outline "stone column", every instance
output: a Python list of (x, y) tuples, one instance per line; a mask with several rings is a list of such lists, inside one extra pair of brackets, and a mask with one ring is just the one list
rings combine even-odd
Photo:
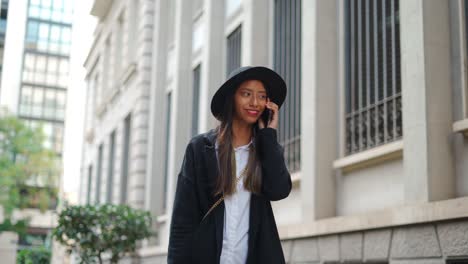
[[(168, 0), (161, 0), (156, 3), (154, 11), (153, 44), (152, 50), (153, 56), (151, 66), (151, 77), (149, 107), (150, 107), (149, 122), (148, 148), (147, 152), (148, 156), (146, 181), (145, 198), (145, 209), (150, 211), (153, 217), (153, 225), (155, 229), (159, 229), (159, 237), (165, 239), (165, 233), (160, 230), (157, 218), (166, 213), (163, 211), (164, 191), (164, 184), (165, 144), (165, 111), (167, 60), (167, 50), (168, 42), (167, 38), (168, 24)], [(150, 239), (149, 244), (156, 244), (158, 241)]]
[(269, 62), (270, 24), (269, 26), (270, 5), (271, 1), (267, 0), (244, 0), (242, 5), (244, 18), (242, 29), (242, 39), (241, 66), (249, 65), (256, 66), (262, 65), (267, 67)]
[(337, 73), (341, 72), (338, 63), (339, 40), (338, 31), (338, 1), (320, 0), (314, 1), (302, 0), (302, 96), (301, 121), (302, 125), (301, 138), (301, 181), (302, 213), (304, 222), (335, 216), (335, 195), (334, 172), (332, 166), (333, 162), (338, 156), (338, 118), (339, 100), (337, 99), (339, 86)]
[(192, 95), (193, 91), (192, 86), (191, 54), (192, 48), (192, 27), (193, 21), (191, 1), (176, 0), (175, 22), (175, 70), (173, 82), (173, 112), (171, 126), (172, 135), (170, 143), (170, 152), (172, 156), (170, 159), (169, 169), (167, 207), (167, 212), (171, 212), (173, 203), (177, 178), (184, 156), (186, 147), (191, 135), (191, 127)]
[(454, 197), (454, 166), (451, 148), (452, 132), (452, 119), (450, 41), (450, 24), (449, 1), (425, 0), (406, 0), (400, 2), (401, 62), (403, 123), (405, 190), (405, 195), (407, 202), (423, 202), (440, 200)]
[(202, 126), (200, 131), (206, 131), (216, 126), (217, 122), (211, 113), (211, 98), (224, 80), (223, 54), (224, 36), (224, 15), (225, 1), (215, 0), (206, 0), (204, 3), (204, 20), (206, 40), (202, 48), (203, 52), (201, 79), (200, 102), (200, 117)]
[(130, 154), (131, 166), (131, 175), (129, 178), (130, 189), (128, 194), (130, 204), (139, 208), (144, 208), (145, 204), (146, 175), (148, 142), (149, 116), (149, 100), (151, 77), (151, 68), (153, 40), (152, 35), (153, 31), (154, 11), (154, 0), (139, 0), (138, 9), (135, 14), (138, 14), (137, 32), (137, 45), (136, 56), (138, 60), (136, 71), (135, 88), (138, 95), (132, 114), (132, 124)]

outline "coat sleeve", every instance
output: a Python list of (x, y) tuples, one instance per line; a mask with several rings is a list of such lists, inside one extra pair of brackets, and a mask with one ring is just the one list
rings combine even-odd
[(191, 143), (187, 147), (182, 166), (178, 177), (172, 215), (170, 229), (170, 233), (168, 251), (168, 264), (183, 264), (190, 263), (191, 253), (191, 241), (192, 235), (199, 223), (199, 213), (198, 200), (195, 187), (194, 172), (195, 174), (194, 158), (193, 149)]
[(260, 157), (262, 169), (262, 193), (269, 201), (277, 201), (286, 198), (290, 193), (292, 186), (291, 178), (286, 166), (283, 154), (283, 149), (277, 141), (277, 134), (276, 129), (270, 128), (260, 129), (257, 135), (258, 144), (260, 153)]

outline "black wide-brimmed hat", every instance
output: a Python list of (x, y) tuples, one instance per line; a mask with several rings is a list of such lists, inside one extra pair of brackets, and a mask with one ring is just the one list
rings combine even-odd
[(284, 101), (286, 96), (287, 90), (286, 84), (282, 77), (274, 71), (266, 67), (260, 66), (244, 66), (246, 67), (241, 67), (234, 70), (229, 74), (228, 78), (221, 86), (214, 95), (211, 102), (211, 112), (218, 120), (222, 120), (223, 109), (226, 103), (226, 100), (229, 100), (241, 83), (248, 80), (260, 80), (264, 85), (269, 99), (276, 104), (280, 108)]

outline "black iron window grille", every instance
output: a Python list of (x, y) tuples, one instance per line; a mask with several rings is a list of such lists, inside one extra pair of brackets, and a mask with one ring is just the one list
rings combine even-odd
[(398, 0), (353, 0), (345, 1), (346, 53), (346, 87), (345, 91), (346, 111), (346, 143), (345, 150), (347, 155), (355, 153), (400, 139), (403, 135), (402, 126), (402, 112), (400, 62), (399, 2)]
[(242, 26), (240, 26), (234, 30), (227, 38), (227, 55), (226, 76), (228, 76), (232, 71), (241, 66), (241, 56), (242, 30)]
[(300, 113), (301, 105), (301, 0), (276, 0), (274, 9), (275, 13), (274, 32), (274, 69), (284, 78), (288, 88), (288, 95), (280, 112), (278, 135), (278, 139), (280, 143), (284, 148), (284, 153), (288, 169), (292, 172), (300, 170), (301, 128), (301, 111)]

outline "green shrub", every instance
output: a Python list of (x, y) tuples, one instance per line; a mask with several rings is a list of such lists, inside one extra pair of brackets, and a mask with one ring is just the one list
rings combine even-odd
[(53, 232), (53, 237), (61, 244), (67, 247), (69, 253), (74, 252), (78, 254), (82, 263), (95, 263), (97, 259), (102, 264), (102, 253), (109, 253), (111, 263), (117, 263), (126, 253), (135, 253), (137, 241), (147, 238), (151, 236), (151, 217), (149, 212), (135, 209), (125, 205), (103, 205), (99, 206), (87, 205), (85, 206), (71, 206), (67, 207), (59, 214), (58, 225)]
[(45, 248), (29, 248), (27, 249), (23, 249), (18, 252), (17, 257), (17, 264), (49, 264), (51, 260), (51, 251)]

